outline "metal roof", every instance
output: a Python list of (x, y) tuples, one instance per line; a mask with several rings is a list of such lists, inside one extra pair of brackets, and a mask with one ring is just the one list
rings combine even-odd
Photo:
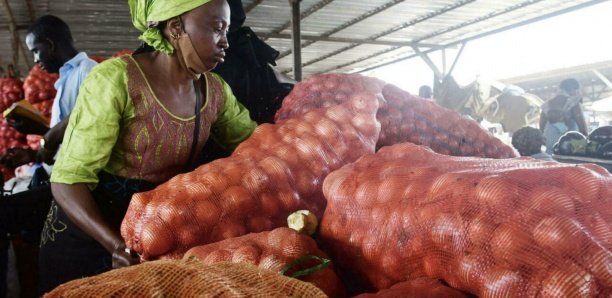
[[(302, 43), (301, 52), (304, 78), (312, 74), (330, 72), (358, 72), (401, 60), (417, 57), (414, 46), (424, 53), (430, 52), (521, 25), (602, 2), (607, 0), (482, 0), (414, 0), (410, 1), (390, 0), (300, 0), (300, 12)], [(107, 56), (120, 49), (136, 47), (138, 33), (132, 26), (126, 1), (92, 0), (0, 0), (0, 65), (13, 61), (13, 36), (9, 28), (14, 24), (20, 39), (19, 69), (24, 72), (32, 65), (31, 57), (23, 43), (25, 31), (33, 19), (44, 14), (54, 14), (64, 19), (71, 27), (77, 48), (92, 54)], [(291, 33), (291, 0), (242, 0), (248, 18), (244, 26), (249, 26), (270, 45), (281, 52), (277, 65), (277, 69), (292, 76), (293, 63)], [(13, 15), (9, 16), (7, 3)]]

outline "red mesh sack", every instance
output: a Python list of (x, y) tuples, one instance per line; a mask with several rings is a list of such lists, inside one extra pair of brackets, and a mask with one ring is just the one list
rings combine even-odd
[(612, 195), (612, 176), (604, 169), (595, 165), (572, 165), (534, 160), (530, 158), (494, 159), (440, 155), (424, 147), (406, 143), (381, 149), (378, 153), (365, 156), (358, 161), (328, 175), (323, 187), (328, 204), (320, 226), (320, 236), (340, 270), (354, 273), (365, 284), (374, 289), (384, 289), (396, 283), (424, 276), (444, 280), (454, 288), (467, 291), (481, 297), (610, 297), (612, 284)]
[[(195, 257), (205, 264), (212, 264), (221, 262), (244, 263), (255, 265), (262, 269), (266, 269), (276, 272), (281, 272), (294, 261), (298, 263), (284, 274), (290, 277), (292, 273), (304, 273), (304, 276), (295, 276), (300, 280), (312, 283), (331, 297), (345, 297), (346, 293), (342, 284), (331, 265), (317, 271), (317, 266), (323, 267), (320, 260), (307, 258), (311, 256), (328, 259), (327, 255), (318, 248), (316, 243), (311, 237), (298, 233), (290, 228), (278, 228), (271, 231), (249, 234), (239, 237), (228, 239), (218, 242), (192, 248), (185, 254), (184, 259)], [(303, 272), (309, 269), (315, 269), (313, 273)]]
[(54, 100), (54, 98), (36, 103), (35, 103), (31, 105), (37, 109), (37, 110), (41, 112), (41, 114), (47, 118), (51, 118), (51, 113)]
[(275, 116), (276, 122), (291, 118), (314, 108), (327, 107), (343, 102), (353, 94), (366, 91), (372, 93), (378, 94), (382, 93), (383, 97), (379, 96), (380, 106), (377, 114), (377, 118), (381, 124), (380, 138), (377, 144), (377, 148), (404, 142), (411, 142), (416, 144), (425, 145), (442, 154), (461, 156), (475, 156), (495, 158), (516, 157), (514, 150), (487, 131), (481, 128), (477, 122), (464, 118), (458, 113), (439, 106), (435, 102), (412, 95), (391, 84), (385, 84), (379, 80), (355, 74), (324, 74), (310, 77), (295, 86), (291, 93), (283, 101), (283, 105)]
[(8, 149), (15, 148), (24, 148), (22, 149), (28, 148), (26, 139), (26, 135), (23, 134), (8, 125), (4, 117), (0, 116), (0, 156), (5, 155)]
[(3, 181), (5, 182), (14, 177), (15, 177), (15, 169), (9, 168), (8, 166), (1, 164), (0, 165), (0, 173), (2, 176)]
[(130, 49), (125, 49), (118, 51), (112, 54), (112, 57), (119, 57), (127, 55), (132, 55), (133, 53), (134, 52)]
[(0, 113), (11, 106), (13, 103), (23, 99), (24, 97), (23, 82), (17, 78), (16, 78), (13, 66), (8, 64), (7, 71), (7, 75), (0, 79)]
[(38, 151), (40, 148), (40, 140), (44, 137), (40, 135), (35, 135), (29, 134), (27, 135), (26, 136), (26, 142), (29, 147), (33, 150)]
[(206, 164), (189, 173), (178, 175), (151, 191), (134, 195), (132, 199), (121, 227), (121, 233), (128, 246), (140, 254), (144, 260), (164, 256), (177, 258), (194, 246), (215, 242), (253, 232), (261, 232), (286, 225), (286, 218), (293, 212), (303, 209), (310, 210), (320, 219), (326, 204), (322, 191), (323, 179), (332, 171), (356, 160), (364, 154), (373, 152), (380, 127), (374, 116), (378, 105), (374, 95), (365, 93), (355, 95), (353, 100), (331, 108), (314, 110), (279, 124), (263, 124), (258, 127), (250, 138), (239, 145), (230, 157)]
[(392, 286), (391, 288), (382, 290), (376, 293), (361, 294), (354, 297), (355, 298), (468, 298), (469, 296), (462, 292), (444, 285), (440, 281), (429, 278), (419, 278), (414, 280), (399, 283)]
[(107, 60), (107, 58), (103, 56), (97, 55), (90, 55), (89, 58), (97, 62), (98, 63), (100, 63), (106, 60)]
[(252, 265), (244, 264), (221, 263), (210, 265), (205, 265), (196, 260), (188, 260), (174, 261), (165, 260), (150, 262), (107, 272), (96, 276), (74, 280), (59, 286), (42, 297), (48, 298), (61, 297), (66, 298), (73, 297), (77, 298), (86, 297), (123, 297), (127, 298), (158, 297), (180, 298), (185, 297), (260, 297), (264, 298), (273, 297), (326, 297), (324, 293), (311, 284), (281, 275), (275, 272), (258, 268)]
[(25, 99), (29, 102), (33, 104), (45, 101), (53, 101), (56, 94), (56, 89), (54, 88), (54, 84), (59, 75), (56, 73), (49, 73), (42, 69), (39, 64), (36, 64), (30, 71), (23, 84)]

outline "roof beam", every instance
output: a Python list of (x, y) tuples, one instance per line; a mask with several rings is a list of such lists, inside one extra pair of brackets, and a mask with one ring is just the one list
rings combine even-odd
[[(453, 10), (475, 1), (476, 0), (463, 0), (455, 3), (451, 5), (446, 6), (431, 13), (426, 14), (410, 21), (401, 24), (377, 34), (374, 35), (367, 38), (369, 40), (373, 40), (406, 28), (417, 24), (425, 21), (432, 18)], [(359, 43), (354, 43), (328, 54), (304, 63), (303, 62), (303, 66), (307, 66), (321, 61), (356, 47), (360, 45)], [(394, 46), (386, 51), (391, 51), (400, 48)], [(364, 60), (362, 59), (358, 59), (347, 65), (349, 65)], [(336, 67), (331, 70), (336, 70), (342, 67)]]
[[(393, 0), (386, 3), (353, 19), (339, 26), (320, 35), (321, 38), (327, 38), (334, 34), (351, 26), (366, 19), (387, 9), (391, 7), (404, 1), (405, 0)], [(302, 44), (302, 49), (316, 42), (315, 40), (311, 40)], [(286, 51), (281, 53), (277, 59), (279, 59), (291, 54), (291, 51)]]
[[(393, 46), (398, 46), (402, 47), (407, 46), (413, 46), (432, 48), (440, 48), (440, 45), (422, 43), (404, 42), (383, 41), (375, 40), (371, 40), (348, 38), (343, 38), (331, 37), (308, 35), (301, 35), (303, 40), (314, 41), (334, 42), (345, 43), (355, 43), (376, 45)], [(288, 39), (292, 38), (290, 34), (285, 34), (281, 33), (277, 34), (273, 33), (256, 33), (260, 37), (269, 38)]]
[[(299, 18), (300, 20), (304, 19), (333, 1), (334, 0), (322, 0), (317, 3), (304, 12), (300, 13)], [(288, 21), (273, 31), (273, 33), (280, 33), (285, 30), (291, 27), (292, 22)]]
[(25, 0), (25, 2), (27, 6), (28, 13), (31, 22), (34, 22), (36, 18), (36, 16), (35, 12), (34, 7), (31, 0)]
[(17, 31), (16, 27), (16, 21), (8, 0), (2, 0), (4, 6), (6, 11), (9, 18), (9, 30), (12, 36), (12, 42), (11, 44), (13, 53), (12, 54), (12, 63), (15, 67), (18, 65), (19, 53), (18, 49), (20, 41)]
[(602, 74), (597, 69), (593, 69), (592, 72), (605, 84), (608, 88), (612, 88), (612, 82)]
[(423, 53), (415, 46), (412, 47), (415, 53), (420, 56), (429, 67), (434, 72), (435, 76), (440, 78), (443, 77), (443, 73), (442, 73), (429, 57), (428, 55)]
[(245, 14), (247, 14), (251, 11), (263, 1), (264, 0), (256, 0), (251, 3), (251, 4), (244, 8)]
[[(462, 39), (444, 45), (444, 47), (448, 47), (453, 46), (473, 40), (477, 39), (512, 29), (532, 23), (569, 12), (603, 2), (608, 0), (594, 0), (579, 4), (556, 11), (513, 24), (489, 31), (478, 34)], [(367, 71), (398, 62), (414, 58), (419, 56), (415, 54), (374, 66), (358, 71), (361, 72)], [(430, 53), (436, 49), (429, 49), (423, 53)], [(354, 60), (353, 64), (363, 60), (365, 59)], [(334, 68), (326, 71), (332, 71), (338, 68)], [(527, 1), (524, 3), (528, 3), (532, 1)], [(422, 41), (422, 38), (417, 39)], [(390, 52), (389, 49), (386, 53)], [(505, 11), (506, 13), (510, 11)], [(433, 37), (431, 36), (427, 38)]]

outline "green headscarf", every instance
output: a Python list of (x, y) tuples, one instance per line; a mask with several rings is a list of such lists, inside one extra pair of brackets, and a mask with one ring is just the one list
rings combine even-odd
[(173, 46), (163, 36), (161, 31), (156, 27), (149, 27), (147, 22), (158, 22), (165, 21), (189, 11), (211, 1), (212, 0), (128, 0), (128, 4), (130, 8), (132, 21), (135, 27), (143, 33), (138, 38), (157, 50), (169, 55), (174, 52)]

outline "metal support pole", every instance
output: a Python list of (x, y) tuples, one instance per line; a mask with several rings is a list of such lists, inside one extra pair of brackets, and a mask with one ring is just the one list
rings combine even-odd
[(301, 34), (300, 23), (300, 4), (301, 0), (288, 0), (291, 6), (292, 14), (292, 39), (293, 45), (292, 50), (294, 66), (293, 65), (294, 79), (299, 82), (302, 78), (302, 70), (301, 47)]

